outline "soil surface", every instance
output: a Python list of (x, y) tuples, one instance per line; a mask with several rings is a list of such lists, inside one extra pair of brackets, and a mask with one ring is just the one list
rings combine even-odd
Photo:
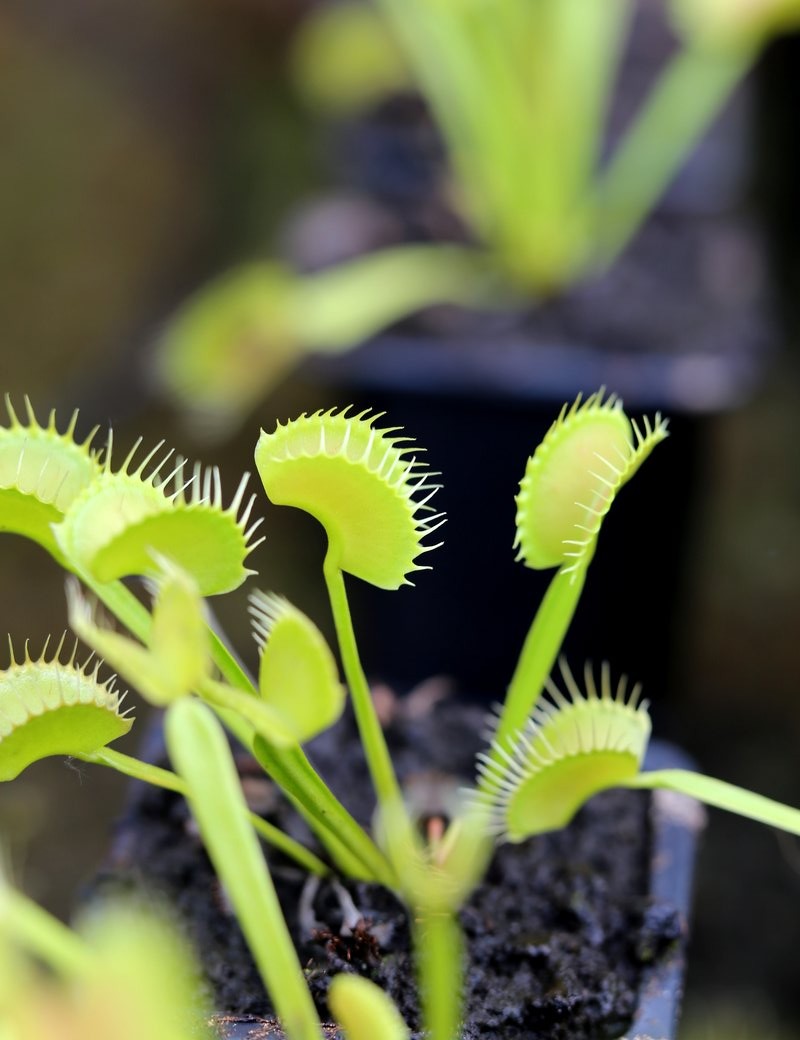
[[(486, 876), (460, 915), (468, 943), (464, 1040), (490, 1037), (494, 1040), (597, 1040), (622, 1036), (635, 1010), (640, 970), (666, 948), (680, 931), (675, 915), (651, 904), (647, 894), (649, 848), (648, 795), (614, 790), (591, 800), (568, 829), (518, 845), (501, 844)], [(174, 903), (200, 956), (221, 1014), (269, 1018), (273, 1012), (224, 895), (207, 859), (182, 798), (137, 785), (100, 885), (100, 892), (142, 887), (158, 892)], [(333, 973), (353, 971), (369, 976), (390, 993), (413, 1028), (419, 1020), (409, 948), (409, 928), (404, 910), (392, 894), (376, 885), (348, 882), (346, 887), (363, 920), (351, 930), (344, 926), (342, 890), (324, 880), (314, 892), (307, 875), (275, 852), (268, 855), (282, 904), (323, 1020), (329, 1018), (325, 997)], [(471, 778), (474, 753), (483, 745), (484, 712), (446, 700), (422, 705), (413, 698), (389, 702), (392, 721), (387, 731), (394, 762), (422, 817), (444, 813), (456, 786)], [(315, 765), (352, 812), (366, 823), (372, 811), (369, 780), (349, 718), (308, 747)], [(298, 836), (308, 833), (251, 757), (241, 754), (238, 762), (251, 807)]]

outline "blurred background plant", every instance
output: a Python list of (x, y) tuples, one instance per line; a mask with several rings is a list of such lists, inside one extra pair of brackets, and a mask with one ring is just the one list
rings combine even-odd
[(434, 303), (456, 302), (478, 309), (526, 307), (559, 294), (577, 281), (598, 276), (626, 249), (678, 170), (734, 92), (769, 35), (800, 21), (797, 0), (765, 0), (756, 4), (721, 6), (710, 0), (691, 6), (677, 0), (665, 6), (676, 36), (641, 95), (632, 105), (627, 88), (625, 119), (612, 107), (628, 52), (636, 3), (624, 0), (589, 6), (581, 0), (510, 0), (505, 4), (427, 2), (423, 0), (347, 0), (320, 5), (302, 25), (292, 49), (292, 69), (300, 90), (317, 110), (334, 118), (367, 112), (389, 97), (419, 92), (443, 151), (439, 185), (431, 193), (446, 213), (444, 237), (372, 250), (356, 259), (346, 255), (330, 268), (302, 273), (281, 262), (231, 272), (190, 299), (167, 325), (157, 359), (157, 377), (183, 410), (224, 426), (237, 421), (306, 354), (346, 351), (400, 318)]
[[(0, 12), (0, 125), (6, 145), (0, 152), (0, 385), (17, 401), (28, 391), (41, 418), (54, 405), (65, 417), (81, 404), (85, 427), (112, 419), (121, 451), (140, 433), (166, 437), (191, 457), (198, 455), (198, 441), (151, 392), (152, 347), (168, 315), (194, 290), (241, 262), (268, 262), (279, 254), (287, 218), (331, 176), (315, 118), (297, 96), (287, 55), (312, 0), (144, 0), (134, 8), (120, 0), (7, 0)], [(747, 158), (758, 158), (758, 201), (774, 233), (772, 283), (783, 287), (783, 348), (751, 400), (718, 420), (701, 462), (701, 499), (692, 530), (692, 552), (671, 701), (655, 707), (658, 728), (685, 744), (707, 771), (795, 804), (800, 796), (800, 781), (776, 765), (791, 759), (800, 737), (797, 689), (800, 673), (800, 479), (794, 446), (800, 438), (797, 300), (800, 296), (800, 207), (793, 193), (800, 169), (793, 123), (800, 99), (797, 38), (773, 43), (756, 78), (756, 131)], [(747, 1006), (758, 1007), (759, 1036), (797, 1035), (800, 1024), (795, 958), (800, 922), (796, 908), (800, 875), (797, 848), (759, 831), (742, 847), (740, 831), (715, 815), (702, 858), (686, 1027), (715, 1038), (745, 1027)], [(59, 762), (44, 762), (0, 798), (0, 827), (27, 890), (65, 917), (79, 885), (96, 867), (123, 790)], [(0, 592), (5, 626), (17, 642), (29, 636), (37, 646), (66, 623), (61, 575), (38, 549), (8, 536), (0, 540)], [(271, 513), (256, 567), (303, 608), (313, 610), (312, 588), (319, 560), (308, 561), (311, 525), (292, 542), (283, 535), (303, 520)], [(335, 402), (302, 370), (226, 443), (203, 449), (204, 460), (237, 472), (247, 468), (258, 425)], [(337, 261), (351, 238), (389, 245), (396, 227), (372, 202), (349, 193), (334, 232)], [(751, 964), (751, 934), (759, 932), (760, 964)]]

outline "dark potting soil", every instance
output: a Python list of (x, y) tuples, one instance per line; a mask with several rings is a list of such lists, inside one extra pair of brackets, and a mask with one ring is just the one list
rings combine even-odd
[[(680, 932), (676, 916), (651, 905), (647, 892), (649, 849), (648, 796), (641, 792), (613, 791), (594, 798), (567, 829), (517, 845), (501, 844), (484, 879), (460, 914), (468, 942), (463, 1040), (490, 1037), (494, 1040), (597, 1040), (621, 1037), (634, 1012), (641, 969), (660, 955)], [(184, 801), (164, 791), (137, 786), (95, 894), (133, 888), (154, 891), (174, 904), (200, 957), (220, 1013), (270, 1018), (272, 1010), (242, 936), (200, 842)], [(325, 880), (315, 890), (307, 875), (279, 854), (268, 853), (278, 893), (323, 1020), (329, 1019), (325, 999), (331, 977), (340, 971), (364, 973), (389, 992), (412, 1027), (419, 1021), (405, 910), (391, 893), (373, 884), (345, 882), (362, 921), (352, 929), (344, 926), (342, 890)], [(444, 814), (457, 786), (471, 779), (474, 754), (482, 746), (483, 711), (446, 701), (435, 703), (420, 718), (412, 701), (396, 701), (388, 736), (394, 761), (420, 817)], [(369, 777), (349, 719), (308, 746), (316, 767), (357, 818), (366, 823), (372, 812)], [(253, 759), (241, 753), (237, 758), (250, 806), (297, 836), (313, 840)]]

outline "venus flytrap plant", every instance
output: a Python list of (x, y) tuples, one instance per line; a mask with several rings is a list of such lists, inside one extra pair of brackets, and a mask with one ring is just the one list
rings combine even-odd
[[(800, 835), (800, 811), (707, 777), (681, 770), (641, 772), (651, 724), (637, 687), (613, 686), (607, 665), (597, 681), (589, 668), (580, 684), (562, 662), (563, 692), (549, 677), (582, 588), (604, 520), (617, 494), (667, 433), (663, 420), (630, 422), (617, 399), (599, 393), (565, 408), (527, 465), (517, 500), (517, 550), (523, 564), (557, 570), (530, 629), (489, 749), (478, 758), (478, 781), (450, 822), (422, 837), (397, 781), (359, 657), (346, 595), (345, 572), (389, 590), (410, 582), (429, 535), (443, 520), (429, 503), (437, 488), (410, 441), (376, 425), (379, 416), (331, 411), (303, 417), (260, 436), (255, 463), (271, 500), (305, 509), (323, 524), (329, 541), (323, 568), (343, 666), (377, 800), (374, 840), (351, 817), (312, 767), (301, 744), (336, 721), (345, 701), (335, 659), (313, 622), (283, 598), (256, 591), (249, 600), (260, 658), (257, 682), (251, 681), (210, 628), (202, 594), (237, 585), (247, 573), (243, 560), (252, 545), (251, 502), (240, 517), (244, 484), (226, 510), (217, 476), (193, 476), (202, 491), (186, 494), (181, 463), (167, 479), (147, 469), (154, 452), (134, 468), (131, 453), (117, 470), (92, 458), (87, 479), (58, 516), (50, 549), (130, 631), (130, 636), (109, 630), (74, 578), (67, 584), (70, 621), (77, 634), (166, 714), (167, 745), (175, 772), (138, 761), (107, 746), (130, 727), (113, 684), (99, 680), (97, 668), (61, 660), (63, 641), (51, 658), (15, 660), (0, 676), (0, 777), (12, 778), (33, 761), (51, 754), (71, 754), (187, 796), (290, 1040), (317, 1040), (321, 1029), (278, 905), (256, 833), (319, 876), (331, 869), (313, 853), (248, 812), (218, 718), (253, 752), (311, 826), (340, 871), (391, 887), (408, 905), (425, 1025), (431, 1040), (456, 1040), (461, 1019), (464, 942), (457, 913), (483, 873), (497, 838), (514, 842), (565, 825), (591, 795), (611, 787), (668, 788)], [(51, 464), (44, 453), (30, 470), (25, 430), (38, 445), (43, 432), (30, 411), (28, 428), (14, 417), (3, 472), (24, 474), (25, 484), (5, 488), (15, 530), (48, 545), (42, 522), (56, 495), (42, 474), (73, 457), (54, 433)], [(395, 1010), (363, 984), (343, 981), (333, 988), (332, 1005), (354, 1040), (364, 1032), (401, 1039), (408, 1035)], [(153, 607), (141, 605), (118, 579), (146, 573)], [(10, 915), (0, 899), (0, 926), (23, 928)], [(181, 544), (198, 532), (193, 553)], [(216, 557), (213, 531), (222, 541)]]
[[(287, 934), (281, 948), (285, 951), (283, 972), (267, 968), (266, 951), (276, 944), (277, 902), (268, 900), (269, 876), (254, 858), (255, 838), (241, 792), (223, 824), (204, 806), (211, 795), (216, 806), (229, 795), (224, 763), (220, 764), (219, 739), (202, 708), (187, 698), (193, 689), (229, 717), (238, 712), (246, 724), (233, 727), (252, 741), (254, 732), (273, 745), (297, 745), (331, 723), (342, 709), (343, 695), (331, 654), (313, 623), (284, 600), (256, 595), (252, 605), (261, 652), (260, 689), (244, 692), (210, 677), (209, 641), (200, 596), (200, 582), (208, 578), (209, 550), (201, 544), (190, 574), (162, 554), (189, 537), (194, 521), (206, 527), (232, 516), (238, 533), (244, 526), (235, 520), (244, 484), (229, 511), (222, 509), (218, 474), (206, 479), (203, 495), (186, 499), (182, 483), (170, 495), (164, 492), (169, 481), (184, 471), (181, 463), (170, 477), (158, 477), (165, 459), (146, 475), (153, 451), (133, 470), (131, 453), (117, 472), (111, 470), (110, 451), (105, 465), (95, 477), (95, 486), (63, 520), (58, 533), (75, 569), (108, 605), (108, 583), (131, 572), (153, 571), (154, 610), (146, 625), (132, 625), (140, 641), (110, 631), (96, 623), (93, 610), (74, 583), (69, 586), (70, 618), (80, 635), (124, 673), (140, 681), (141, 692), (156, 704), (168, 706), (168, 717), (185, 720), (167, 724), (172, 752), (182, 777), (132, 760), (104, 746), (128, 725), (107, 725), (106, 714), (116, 723), (114, 700), (105, 690), (66, 696), (66, 702), (53, 705), (64, 715), (73, 700), (93, 701), (92, 726), (81, 725), (81, 703), (68, 712), (56, 746), (42, 738), (38, 717), (49, 702), (43, 669), (26, 657), (25, 679), (34, 691), (18, 697), (19, 680), (2, 706), (15, 728), (0, 745), (0, 760), (9, 759), (9, 776), (49, 753), (72, 753), (189, 795), (215, 860), (222, 856), (221, 872), (231, 887), (240, 912), (255, 891), (259, 931), (246, 929), (257, 960), (273, 992), (277, 986), (285, 996), (276, 1000), (293, 1038), (318, 1036), (318, 1024)], [(335, 844), (357, 876), (391, 880), (380, 854), (325, 788), (310, 813), (336, 832)], [(211, 590), (241, 576), (241, 558), (249, 547), (247, 533), (210, 580)], [(278, 845), (314, 872), (324, 873), (327, 867), (292, 841)], [(291, 783), (287, 790), (300, 803), (306, 793), (303, 783)], [(232, 859), (221, 852), (233, 829)], [(206, 774), (212, 765), (215, 781), (209, 787)], [(126, 599), (115, 600), (124, 619)], [(207, 753), (199, 758), (193, 751), (200, 744)], [(308, 681), (306, 690), (296, 687), (302, 677)], [(24, 708), (38, 719), (22, 718)], [(73, 668), (79, 688), (82, 673)]]
[[(398, 452), (394, 430), (376, 430), (373, 419), (330, 412), (302, 418), (260, 438), (255, 463), (270, 498), (277, 503), (301, 507), (318, 518), (327, 531), (329, 543), (324, 568), (344, 664), (378, 800), (384, 841), (417, 925), (416, 949), (422, 964), (421, 983), (426, 1019), (434, 1040), (450, 1038), (459, 1019), (462, 944), (455, 913), (478, 876), (459, 888), (460, 900), (445, 895), (448, 886), (444, 864), (431, 862), (418, 845), (399, 801), (396, 780), (382, 770), (391, 766), (358, 657), (344, 590), (343, 570), (388, 589), (407, 582), (422, 547), (420, 538), (441, 521), (436, 513), (421, 523), (416, 515), (436, 490), (406, 457), (412, 448)], [(557, 654), (576, 604), (603, 520), (618, 489), (633, 475), (656, 444), (667, 434), (665, 424), (644, 422), (644, 433), (622, 413), (621, 403), (600, 393), (566, 408), (529, 464), (518, 501), (518, 542), (521, 557), (532, 566), (560, 566), (554, 595), (546, 599), (529, 636), (498, 727), (497, 742), (490, 752), (502, 760), (504, 742), (526, 722)], [(485, 863), (490, 846), (485, 831), (472, 822), (471, 831), (480, 835), (468, 858), (454, 845), (447, 860), (450, 870), (468, 873), (467, 862)], [(601, 754), (598, 748), (595, 790), (604, 787)], [(491, 807), (491, 797), (485, 793), (473, 808)], [(531, 503), (546, 503), (541, 517), (535, 514)], [(417, 490), (427, 494), (418, 506), (412, 496)], [(483, 771), (484, 786), (489, 787), (490, 771)]]
[[(297, 45), (297, 79), (317, 106), (336, 111), (348, 100), (353, 111), (375, 101), (378, 96), (412, 86), (423, 94), (443, 141), (453, 181), (451, 195), (487, 259), (505, 278), (506, 290), (532, 302), (561, 291), (611, 264), (631, 241), (695, 145), (717, 117), (769, 38), (800, 23), (799, 0), (670, 0), (664, 6), (677, 31), (676, 43), (620, 137), (604, 147), (608, 114), (637, 4), (632, 0), (611, 0), (593, 5), (576, 0), (373, 0), (372, 4), (342, 3), (311, 17)], [(372, 52), (361, 76), (338, 77), (344, 54), (356, 62), (367, 38)], [(333, 77), (341, 78), (351, 89), (343, 95)]]
[[(236, 588), (250, 573), (244, 562), (259, 542), (253, 538), (261, 520), (250, 522), (254, 496), (245, 501), (246, 476), (240, 483), (229, 507), (224, 507), (219, 472), (194, 466), (187, 477), (187, 465), (179, 460), (168, 475), (161, 475), (171, 452), (151, 465), (161, 449), (160, 444), (134, 466), (139, 441), (118, 468), (112, 465), (111, 436), (102, 462), (88, 452), (88, 440), (78, 447), (70, 442), (78, 417), (73, 416), (66, 434), (58, 435), (54, 415), (44, 431), (27, 402), (28, 426), (21, 423), (7, 400), (11, 424), (3, 433), (3, 472), (2, 527), (38, 540), (68, 569), (73, 571), (145, 647), (151, 640), (152, 616), (119, 578), (127, 575), (152, 573), (158, 568), (153, 554), (173, 559), (206, 595)], [(252, 743), (254, 730), (268, 738), (261, 741), (275, 778), (292, 796), (297, 806), (342, 863), (354, 874), (392, 883), (392, 873), (379, 851), (317, 776), (292, 734), (283, 733), (284, 750), (269, 746), (268, 741), (281, 742), (281, 719), (258, 697), (253, 684), (215, 632), (208, 631), (210, 655), (224, 682), (208, 677), (202, 684), (204, 697), (220, 711), (246, 745)], [(103, 639), (104, 653), (123, 645), (109, 633)], [(90, 621), (84, 609), (82, 613), (85, 635)], [(52, 509), (56, 498), (65, 511)], [(135, 659), (138, 651), (130, 644), (128, 649)], [(58, 520), (47, 535), (47, 524)]]

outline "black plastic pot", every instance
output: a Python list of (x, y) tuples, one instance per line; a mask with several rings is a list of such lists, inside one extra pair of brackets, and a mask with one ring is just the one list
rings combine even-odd
[[(676, 1040), (683, 992), (691, 906), (692, 879), (698, 840), (705, 825), (705, 809), (691, 799), (666, 792), (654, 792), (651, 799), (651, 835), (649, 892), (651, 901), (650, 913), (654, 920), (679, 921), (679, 933), (666, 950), (653, 950), (653, 963), (642, 972), (637, 1010), (630, 1027), (622, 1039), (652, 1037), (661, 1040)], [(221, 1016), (216, 1021), (220, 1036), (228, 1040), (285, 1040), (285, 1032), (273, 1021), (249, 1017)], [(681, 751), (666, 743), (655, 741), (649, 747), (645, 768), (692, 768), (692, 763)], [(342, 1038), (335, 1026), (323, 1026), (324, 1036)]]

